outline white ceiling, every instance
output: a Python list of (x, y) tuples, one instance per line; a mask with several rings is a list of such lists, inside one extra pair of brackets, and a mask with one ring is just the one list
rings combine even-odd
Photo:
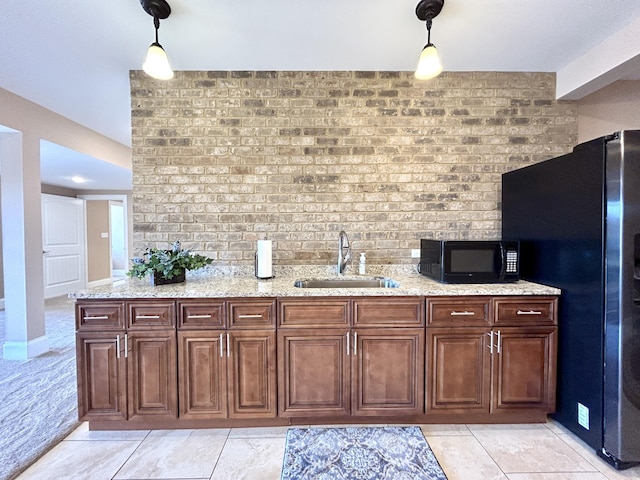
[[(416, 0), (169, 0), (173, 13), (161, 23), (159, 38), (175, 70), (413, 70), (426, 38), (425, 24), (415, 17)], [(130, 142), (129, 70), (139, 70), (147, 47), (154, 39), (153, 21), (137, 0), (85, 0), (81, 1), (3, 0), (0, 6), (0, 86), (128, 146)], [(441, 14), (433, 21), (432, 38), (440, 53), (446, 71), (552, 71), (562, 75), (566, 98), (574, 98), (618, 79), (640, 79), (640, 29), (640, 0), (446, 0)], [(82, 157), (65, 166), (66, 155), (50, 160), (43, 152), (43, 182), (48, 171), (69, 177), (75, 167), (88, 165), (91, 159)], [(128, 172), (116, 166), (115, 170), (92, 175), (98, 179)]]

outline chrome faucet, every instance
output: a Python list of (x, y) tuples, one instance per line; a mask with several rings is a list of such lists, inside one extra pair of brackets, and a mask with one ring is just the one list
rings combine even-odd
[(337, 271), (339, 275), (343, 274), (345, 270), (347, 265), (351, 259), (351, 252), (347, 235), (345, 231), (340, 231), (339, 236), (338, 256)]

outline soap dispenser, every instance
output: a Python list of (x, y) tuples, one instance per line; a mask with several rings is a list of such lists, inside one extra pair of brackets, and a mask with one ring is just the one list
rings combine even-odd
[(363, 251), (361, 254), (360, 252), (359, 269), (359, 273), (360, 275), (364, 275), (366, 272), (366, 259), (365, 254)]

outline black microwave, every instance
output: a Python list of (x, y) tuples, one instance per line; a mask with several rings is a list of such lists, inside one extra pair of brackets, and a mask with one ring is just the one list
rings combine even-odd
[(519, 241), (454, 241), (421, 239), (420, 262), (418, 268), (419, 273), (444, 283), (495, 283), (514, 282), (519, 280)]

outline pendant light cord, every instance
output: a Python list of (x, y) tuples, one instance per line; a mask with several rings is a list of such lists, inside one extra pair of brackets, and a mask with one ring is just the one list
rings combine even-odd
[(153, 19), (154, 17), (155, 36), (155, 43), (158, 44), (159, 44), (158, 36), (158, 32), (160, 25), (159, 19), (157, 15), (154, 14)]

